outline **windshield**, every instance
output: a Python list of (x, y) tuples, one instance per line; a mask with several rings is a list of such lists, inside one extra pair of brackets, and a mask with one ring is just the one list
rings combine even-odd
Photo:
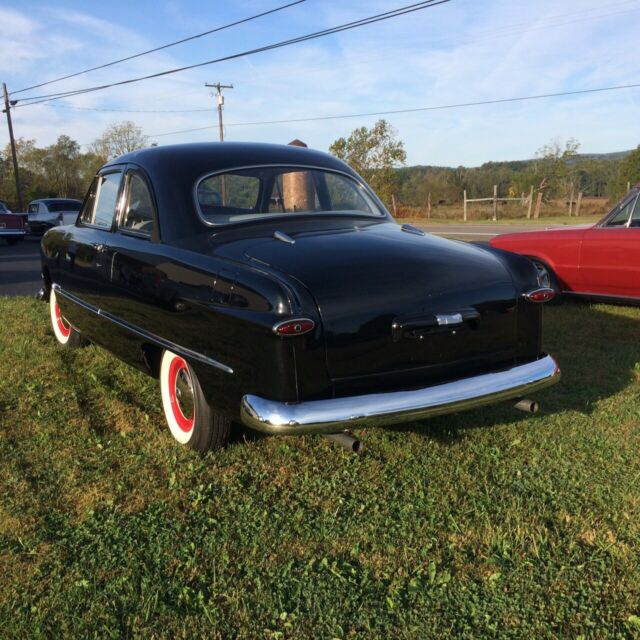
[(197, 184), (196, 193), (198, 209), (206, 224), (222, 224), (254, 219), (258, 216), (273, 216), (287, 214), (308, 214), (329, 213), (358, 214), (382, 216), (382, 211), (364, 186), (347, 175), (324, 170), (299, 167), (260, 167), (234, 170), (205, 177)]
[(82, 204), (81, 202), (71, 201), (67, 201), (65, 202), (56, 202), (48, 203), (47, 206), (49, 212), (79, 212)]

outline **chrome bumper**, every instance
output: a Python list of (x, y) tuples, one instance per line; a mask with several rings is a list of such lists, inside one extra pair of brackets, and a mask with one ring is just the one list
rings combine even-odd
[(499, 371), (415, 390), (390, 392), (296, 403), (288, 403), (273, 401), (253, 395), (244, 395), (241, 404), (241, 419), (246, 426), (270, 434), (293, 435), (317, 433), (334, 433), (348, 429), (369, 426), (381, 426), (460, 411), (519, 397), (544, 388), (558, 382), (560, 378), (560, 370), (553, 357), (546, 355), (539, 360)]

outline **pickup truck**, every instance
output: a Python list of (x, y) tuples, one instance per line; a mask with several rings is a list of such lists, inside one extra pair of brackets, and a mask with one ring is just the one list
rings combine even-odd
[(27, 228), (25, 222), (26, 214), (20, 214), (12, 213), (8, 206), (4, 201), (0, 201), (0, 238), (5, 239), (10, 245), (14, 244), (23, 239), (27, 232)]
[(42, 234), (51, 228), (57, 226), (74, 224), (78, 216), (82, 203), (80, 200), (73, 199), (53, 198), (32, 200), (27, 209), (29, 226), (31, 233), (35, 233)]

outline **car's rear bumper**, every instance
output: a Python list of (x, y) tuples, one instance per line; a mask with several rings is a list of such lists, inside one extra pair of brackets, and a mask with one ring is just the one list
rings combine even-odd
[(23, 229), (14, 229), (0, 228), (0, 238), (22, 238), (26, 235), (26, 231)]
[(269, 400), (253, 395), (244, 395), (241, 405), (241, 419), (246, 426), (271, 434), (335, 433), (351, 428), (370, 426), (381, 426), (460, 411), (524, 396), (558, 382), (560, 378), (560, 370), (553, 357), (546, 355), (538, 360), (507, 369), (419, 389), (294, 403), (286, 403)]

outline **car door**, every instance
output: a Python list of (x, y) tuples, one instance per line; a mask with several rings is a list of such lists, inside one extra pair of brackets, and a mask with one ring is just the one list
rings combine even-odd
[(580, 258), (580, 272), (587, 293), (618, 297), (640, 297), (640, 195), (635, 191), (620, 203), (602, 223), (586, 231), (583, 237)]
[(101, 308), (108, 293), (105, 271), (107, 267), (104, 253), (113, 230), (122, 194), (122, 181), (123, 173), (121, 168), (109, 168), (97, 176), (93, 181), (76, 225), (68, 228), (63, 237), (64, 250), (58, 276), (60, 285), (83, 302), (97, 309)]
[(109, 301), (105, 301), (103, 309), (118, 318), (129, 322), (134, 321), (139, 315), (142, 307), (149, 303), (155, 271), (152, 242), (152, 238), (156, 237), (156, 219), (154, 202), (145, 177), (137, 169), (127, 169), (123, 184), (122, 209), (116, 221), (114, 233), (110, 235), (103, 248), (104, 272), (105, 281), (110, 291)]

